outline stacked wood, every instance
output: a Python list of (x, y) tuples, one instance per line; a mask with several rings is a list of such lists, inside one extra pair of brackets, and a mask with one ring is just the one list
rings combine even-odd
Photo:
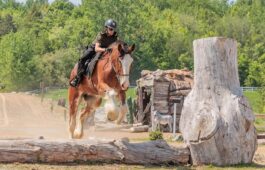
[[(187, 70), (179, 70), (175, 69), (173, 70), (158, 70), (153, 72), (147, 70), (143, 70), (141, 74), (142, 78), (137, 81), (138, 89), (138, 122), (143, 122), (143, 120), (150, 117), (152, 122), (152, 116), (146, 116), (146, 113), (150, 115), (152, 111), (158, 111), (163, 114), (173, 114), (173, 103), (177, 103), (177, 130), (178, 126), (184, 98), (191, 90), (193, 83), (193, 76), (191, 72)], [(151, 110), (148, 103), (148, 105), (144, 104), (145, 100), (145, 90), (147, 89), (151, 92), (150, 98)]]
[(168, 145), (165, 141), (161, 140), (139, 143), (131, 143), (127, 140), (53, 140), (0, 140), (0, 163), (12, 163), (16, 162), (25, 163), (58, 163), (81, 162), (123, 163), (130, 164), (177, 164), (188, 164), (190, 154), (189, 149), (184, 147), (180, 148), (175, 148)]

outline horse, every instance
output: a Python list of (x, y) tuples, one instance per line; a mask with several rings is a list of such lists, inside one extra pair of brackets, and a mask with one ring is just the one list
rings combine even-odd
[[(87, 117), (88, 117), (94, 112), (96, 108), (100, 106), (102, 99), (107, 96), (107, 99), (113, 100), (114, 98), (117, 99), (120, 104), (119, 108), (114, 108), (114, 112), (119, 112), (116, 121), (119, 125), (124, 118), (125, 114), (128, 110), (128, 107), (126, 103), (126, 91), (129, 87), (129, 75), (133, 59), (131, 55), (135, 48), (135, 44), (129, 46), (124, 41), (118, 40), (109, 46), (112, 50), (109, 52), (104, 52), (99, 60), (95, 66), (93, 73), (90, 77), (84, 76), (80, 83), (77, 87), (69, 87), (68, 91), (69, 109), (69, 128), (70, 138), (79, 139), (83, 137), (83, 124)], [(76, 126), (76, 119), (79, 105), (81, 101), (85, 101), (85, 107), (81, 111)], [(77, 73), (77, 63), (71, 72), (70, 79), (71, 81)]]

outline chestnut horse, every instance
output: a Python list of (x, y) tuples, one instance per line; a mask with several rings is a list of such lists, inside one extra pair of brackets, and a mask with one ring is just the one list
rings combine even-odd
[[(68, 91), (69, 95), (69, 126), (70, 138), (82, 138), (83, 134), (83, 124), (86, 118), (90, 116), (101, 103), (103, 97), (107, 97), (107, 99), (114, 100), (112, 99), (117, 98), (120, 104), (120, 108), (115, 108), (115, 111), (119, 111), (116, 122), (119, 125), (124, 118), (125, 114), (128, 110), (126, 102), (126, 95), (125, 93), (129, 86), (129, 75), (131, 64), (133, 61), (131, 55), (136, 45), (129, 46), (125, 43), (121, 41), (117, 41), (111, 45), (112, 51), (103, 53), (102, 57), (95, 66), (93, 73), (91, 77), (84, 76), (82, 80), (79, 85), (75, 88), (70, 86)], [(81, 111), (76, 125), (77, 114), (78, 110), (78, 106), (82, 100), (85, 101), (85, 107)], [(72, 80), (77, 73), (77, 63), (71, 73), (70, 80)]]

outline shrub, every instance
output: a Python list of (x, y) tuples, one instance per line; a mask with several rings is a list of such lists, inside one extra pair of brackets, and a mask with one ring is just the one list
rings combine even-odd
[(163, 135), (161, 131), (155, 130), (157, 131), (153, 131), (149, 132), (149, 138), (150, 140), (154, 140), (163, 139)]

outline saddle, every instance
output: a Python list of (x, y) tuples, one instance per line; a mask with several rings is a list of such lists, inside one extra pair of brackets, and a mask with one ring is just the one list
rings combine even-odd
[(93, 73), (95, 66), (100, 58), (101, 58), (102, 54), (101, 53), (97, 53), (91, 60), (86, 61), (85, 66), (85, 74), (86, 76), (91, 77)]

